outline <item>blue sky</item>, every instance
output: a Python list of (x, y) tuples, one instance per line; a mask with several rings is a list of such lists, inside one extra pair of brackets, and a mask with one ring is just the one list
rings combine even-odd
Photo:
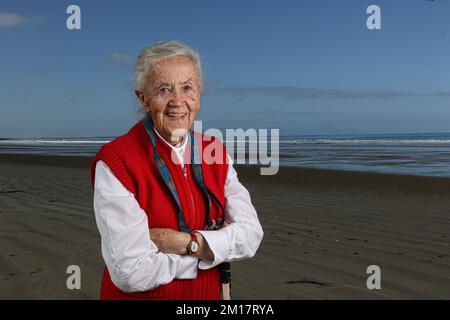
[[(399, 133), (408, 132), (450, 132), (450, 1), (440, 0), (366, 1), (362, 0), (230, 1), (199, 0), (191, 1), (35, 1), (3, 0), (0, 4), (0, 137), (110, 136), (124, 133), (140, 118), (136, 111), (139, 107), (133, 93), (133, 65), (138, 52), (145, 46), (159, 41), (176, 39), (186, 43), (199, 51), (202, 58), (206, 91), (202, 98), (202, 109), (198, 117), (205, 121), (204, 127), (232, 128), (280, 128), (280, 134)], [(66, 9), (72, 3), (81, 7), (82, 30), (70, 31), (66, 28)], [(372, 3), (381, 7), (381, 30), (368, 30), (366, 26), (366, 9)]]

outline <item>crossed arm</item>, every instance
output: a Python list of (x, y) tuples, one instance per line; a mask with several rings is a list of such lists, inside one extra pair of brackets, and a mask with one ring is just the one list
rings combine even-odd
[(230, 163), (225, 189), (225, 214), (228, 224), (220, 230), (195, 230), (200, 246), (197, 256), (187, 255), (187, 246), (190, 240), (190, 234), (169, 229), (153, 228), (149, 230), (147, 216), (134, 197), (120, 182), (113, 174), (104, 162), (98, 161), (96, 167), (96, 175), (94, 187), (94, 208), (97, 225), (101, 235), (102, 243), (102, 254), (112, 280), (117, 287), (125, 292), (146, 291), (170, 282), (174, 279), (196, 279), (198, 269), (206, 269), (214, 267), (222, 262), (240, 260), (251, 257), (255, 254), (263, 236), (263, 232), (247, 190), (239, 182), (235, 171)]
[[(160, 252), (168, 254), (173, 254), (184, 255), (188, 254), (187, 247), (191, 239), (190, 233), (180, 232), (172, 229), (166, 228), (150, 228), (150, 235), (151, 239), (155, 244)], [(196, 257), (200, 259), (212, 261), (214, 260), (214, 254), (210, 248), (208, 243), (202, 234), (198, 232), (193, 232), (196, 234), (199, 245), (199, 250), (195, 254)]]

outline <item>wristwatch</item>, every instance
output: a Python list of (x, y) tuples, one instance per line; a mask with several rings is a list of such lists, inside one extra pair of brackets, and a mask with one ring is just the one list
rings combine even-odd
[(198, 251), (199, 247), (199, 243), (198, 242), (197, 237), (194, 232), (190, 232), (191, 239), (187, 247), (188, 254), (194, 254)]

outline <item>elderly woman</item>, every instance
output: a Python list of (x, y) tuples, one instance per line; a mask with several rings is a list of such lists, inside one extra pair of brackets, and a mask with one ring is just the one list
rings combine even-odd
[[(222, 144), (216, 139), (192, 131), (191, 127), (199, 109), (202, 89), (201, 66), (198, 54), (188, 47), (176, 41), (171, 41), (148, 46), (141, 51), (136, 64), (136, 94), (145, 113), (144, 117), (125, 134), (104, 145), (93, 159), (91, 173), (94, 192), (94, 203), (95, 215), (102, 242), (101, 248), (105, 266), (100, 295), (102, 299), (218, 299), (223, 295), (220, 277), (220, 265), (232, 261), (253, 257), (263, 237), (263, 232), (248, 192), (239, 181), (231, 160)], [(218, 152), (205, 152), (212, 149)]]

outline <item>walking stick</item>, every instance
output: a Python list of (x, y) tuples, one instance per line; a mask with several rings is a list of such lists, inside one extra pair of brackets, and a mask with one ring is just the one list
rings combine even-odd
[(220, 277), (222, 289), (222, 300), (231, 300), (231, 266), (229, 262), (225, 262), (219, 265), (220, 271)]

